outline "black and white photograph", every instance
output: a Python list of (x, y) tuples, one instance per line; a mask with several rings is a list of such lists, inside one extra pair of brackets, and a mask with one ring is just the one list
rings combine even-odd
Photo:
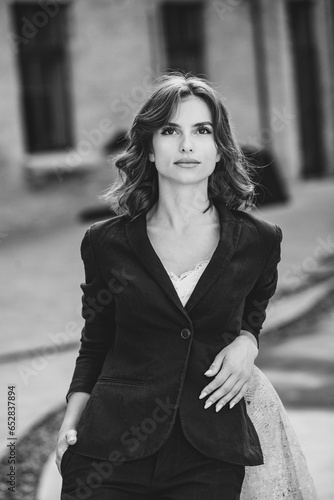
[(1, 263), (0, 440), (0, 500), (334, 500), (334, 0), (2, 0), (0, 4), (0, 252)]

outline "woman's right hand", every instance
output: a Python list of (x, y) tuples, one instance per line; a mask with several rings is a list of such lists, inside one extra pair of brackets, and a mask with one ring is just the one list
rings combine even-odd
[(56, 449), (56, 464), (59, 472), (61, 475), (61, 461), (64, 454), (68, 447), (69, 446), (75, 444), (77, 440), (77, 431), (73, 429), (69, 429), (71, 430), (63, 431), (61, 430), (59, 433)]
[(69, 397), (64, 419), (59, 432), (56, 450), (56, 465), (61, 475), (61, 461), (65, 452), (69, 445), (75, 444), (77, 440), (77, 433), (76, 429), (83, 411), (90, 397), (90, 393), (80, 392), (72, 392)]

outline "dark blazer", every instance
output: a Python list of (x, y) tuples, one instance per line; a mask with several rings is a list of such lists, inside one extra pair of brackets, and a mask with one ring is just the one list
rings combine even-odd
[(258, 465), (264, 463), (258, 436), (246, 410), (244, 398), (232, 409), (227, 405), (216, 414), (214, 405), (204, 411), (204, 401), (197, 398), (209, 379), (204, 374), (218, 352), (236, 338), (242, 329), (248, 330), (257, 338), (265, 318), (265, 309), (277, 285), (277, 265), (280, 259), (280, 245), (282, 234), (279, 227), (240, 211), (230, 211), (222, 204), (216, 203), (220, 219), (220, 240), (209, 262), (184, 308), (181, 303), (172, 283), (162, 263), (151, 245), (146, 228), (146, 214), (140, 214), (134, 219), (121, 222), (114, 218), (93, 224), (84, 236), (81, 249), (85, 267), (86, 283), (81, 285), (83, 292), (83, 315), (85, 319), (80, 348), (72, 381), (68, 392), (83, 391), (91, 394), (78, 426), (78, 441), (70, 448), (76, 453), (117, 462), (136, 459), (152, 454), (162, 446), (170, 434), (178, 408), (186, 437), (199, 450), (207, 456), (242, 465)]

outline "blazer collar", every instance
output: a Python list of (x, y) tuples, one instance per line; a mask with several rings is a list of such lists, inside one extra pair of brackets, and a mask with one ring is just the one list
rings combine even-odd
[(125, 230), (129, 245), (147, 271), (163, 290), (169, 298), (186, 316), (196, 304), (205, 294), (223, 272), (228, 264), (237, 246), (241, 228), (241, 224), (239, 220), (234, 217), (224, 204), (220, 203), (215, 203), (219, 215), (220, 225), (220, 238), (217, 246), (208, 264), (199, 279), (190, 297), (184, 307), (181, 302), (170, 278), (164, 266), (155, 251), (150, 241), (147, 233), (146, 218), (146, 212), (140, 214), (125, 225)]

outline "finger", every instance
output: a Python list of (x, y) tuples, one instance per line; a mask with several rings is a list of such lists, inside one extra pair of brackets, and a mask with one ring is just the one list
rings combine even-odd
[[(205, 408), (210, 406), (220, 397), (224, 396), (225, 393), (230, 391), (237, 381), (235, 374), (232, 374), (224, 383), (216, 377), (214, 384), (210, 384), (200, 395), (200, 399), (202, 399), (203, 394), (210, 395), (209, 396), (205, 404)], [(206, 393), (207, 390), (207, 394)]]
[[(216, 409), (215, 407), (216, 412), (220, 411), (226, 404), (236, 397), (239, 397), (240, 393), (242, 392), (243, 384), (242, 382), (238, 382), (232, 389), (221, 398), (216, 401)], [(240, 399), (242, 398), (242, 394), (241, 393)]]
[(221, 368), (224, 358), (224, 353), (222, 352), (220, 352), (215, 358), (213, 362), (208, 369), (204, 374), (205, 375), (211, 377), (209, 376), (213, 376), (217, 374)]
[(229, 408), (232, 409), (245, 395), (247, 391), (249, 384), (249, 382), (246, 382), (243, 386), (239, 392), (229, 403)]
[(219, 371), (219, 372), (215, 378), (206, 386), (202, 389), (199, 399), (202, 399), (220, 387), (228, 381), (231, 376), (236, 376), (231, 367), (227, 364), (222, 366), (224, 367)]
[(66, 434), (66, 439), (68, 444), (71, 445), (75, 444), (77, 440), (77, 431), (73, 430), (69, 430)]
[(228, 385), (223, 385), (225, 386), (220, 387), (210, 395), (206, 402), (204, 406), (205, 409), (209, 408), (212, 405), (219, 402), (222, 402), (222, 406), (231, 398), (235, 396), (239, 391), (242, 386), (242, 384), (234, 378), (230, 377)]
[(211, 394), (225, 384), (231, 384), (232, 381), (230, 379), (231, 377), (235, 377), (235, 374), (230, 374), (226, 377), (220, 372), (214, 379), (212, 382), (202, 389), (202, 391), (198, 399), (202, 399), (207, 396)]

